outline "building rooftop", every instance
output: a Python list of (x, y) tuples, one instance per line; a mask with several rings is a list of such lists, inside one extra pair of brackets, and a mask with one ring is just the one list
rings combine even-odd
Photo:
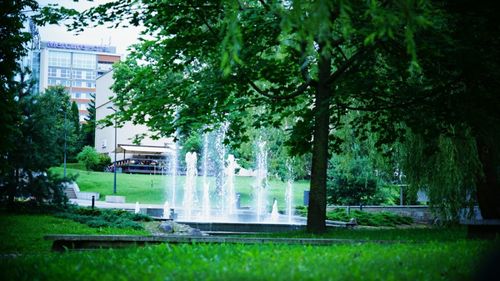
[(90, 52), (105, 53), (115, 54), (116, 52), (116, 47), (112, 46), (98, 45), (94, 45), (78, 44), (58, 42), (48, 41), (42, 41), (41, 43), (41, 47), (44, 48), (49, 48), (69, 50), (73, 50)]

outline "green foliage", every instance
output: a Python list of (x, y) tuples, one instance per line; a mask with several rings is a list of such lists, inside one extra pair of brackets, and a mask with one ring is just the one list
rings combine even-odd
[(362, 174), (363, 171), (359, 165), (350, 168), (347, 175), (332, 169), (329, 169), (335, 171), (329, 175), (330, 179), (328, 189), (329, 194), (328, 199), (329, 203), (341, 205), (360, 205), (373, 204), (373, 198), (377, 190), (377, 179), (372, 175)]
[[(337, 221), (349, 222), (352, 218), (356, 219), (357, 224), (361, 225), (370, 226), (387, 226), (392, 227), (400, 225), (410, 225), (414, 222), (411, 217), (403, 216), (389, 212), (374, 212), (374, 213), (356, 210), (352, 210), (348, 215), (346, 208), (337, 208), (332, 211), (327, 211), (327, 219)], [(303, 206), (296, 207), (296, 214), (303, 216), (307, 216), (307, 208)]]
[[(45, 173), (49, 167), (59, 164), (63, 160), (65, 136), (71, 139), (74, 134), (69, 120), (64, 118), (65, 113), (69, 104), (69, 100), (66, 90), (62, 87), (51, 87), (42, 94), (31, 94), (28, 87), (19, 91), (18, 106), (20, 110), (20, 120), (17, 124), (17, 143), (4, 158), (5, 166), (0, 175), (0, 191), (3, 196), (7, 195), (12, 204), (15, 196), (43, 196), (39, 200), (52, 200), (52, 195), (57, 194), (57, 190), (53, 189), (56, 180), (46, 176)], [(45, 183), (49, 186), (44, 187)]]
[(61, 218), (70, 219), (80, 223), (88, 225), (89, 227), (98, 228), (105, 227), (120, 228), (143, 229), (142, 225), (137, 222), (142, 221), (150, 221), (153, 219), (147, 215), (137, 214), (133, 214), (129, 212), (120, 210), (111, 210), (84, 208), (77, 208), (73, 210), (71, 209), (65, 212), (57, 213), (56, 216)]
[(108, 154), (99, 154), (98, 157), (98, 163), (92, 167), (92, 170), (97, 171), (104, 171), (107, 166), (111, 165), (112, 161)]
[(406, 142), (402, 144), (403, 162), (404, 168), (407, 172), (406, 176), (413, 189), (421, 189), (426, 191), (429, 197), (431, 206), (436, 209), (437, 213), (446, 221), (458, 221), (460, 210), (468, 207), (473, 208), (475, 201), (475, 184), (477, 175), (481, 173), (481, 164), (478, 158), (475, 142), (467, 131), (462, 138), (441, 136), (434, 142), (430, 142), (424, 139), (421, 135), (417, 135), (409, 131), (407, 137)]
[(390, 226), (405, 225), (409, 225), (413, 223), (413, 218), (399, 215), (389, 212), (384, 212), (370, 213), (362, 211), (356, 210), (351, 211), (350, 214), (347, 214), (345, 209), (339, 208), (327, 213), (327, 218), (331, 220), (348, 221), (354, 217), (359, 225), (376, 226)]
[(91, 146), (94, 147), (95, 137), (96, 121), (95, 98), (95, 94), (91, 93), (91, 99), (88, 105), (88, 115), (85, 119), (85, 123), (83, 124), (81, 129), (83, 145)]
[[(21, 81), (15, 79), (21, 69), (19, 62), (22, 56), (26, 54), (25, 44), (27, 44), (31, 37), (29, 33), (23, 30), (23, 25), (29, 16), (23, 12), (26, 8), (36, 10), (39, 4), (33, 0), (24, 0), (22, 1), (11, 1), (3, 3), (0, 11), (1, 25), (2, 30), (1, 34), (2, 44), (0, 44), (0, 53), (2, 57), (2, 66), (0, 70), (0, 137), (0, 158), (3, 159), (13, 151), (17, 145), (17, 141), (21, 134), (20, 129), (18, 125), (21, 120), (21, 110), (19, 102), (19, 91), (25, 87), (23, 78)], [(0, 161), (0, 177), (3, 177), (13, 169), (12, 164), (8, 161)]]
[(82, 150), (77, 156), (77, 160), (85, 165), (86, 169), (90, 170), (99, 163), (99, 155), (96, 150), (92, 147), (88, 146), (85, 146)]

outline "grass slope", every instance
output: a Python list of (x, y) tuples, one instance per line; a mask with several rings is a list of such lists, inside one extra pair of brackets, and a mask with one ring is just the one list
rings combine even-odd
[[(160, 204), (164, 203), (166, 200), (171, 201), (170, 196), (172, 181), (171, 176), (129, 174), (117, 174), (117, 195), (121, 195), (126, 196), (127, 202), (134, 202)], [(67, 174), (78, 174), (77, 183), (82, 191), (97, 192), (101, 193), (101, 200), (104, 200), (105, 195), (111, 195), (113, 190), (113, 173), (83, 171), (76, 169), (67, 169)], [(250, 177), (235, 177), (235, 190), (241, 194), (241, 206), (249, 206), (251, 201), (254, 179)], [(278, 206), (280, 210), (285, 210), (285, 191), (287, 183), (275, 180), (269, 182), (269, 192), (268, 197), (270, 201), (275, 197), (278, 201)], [(303, 194), (304, 190), (309, 190), (309, 181), (299, 181), (294, 183), (294, 205), (303, 205)], [(177, 202), (182, 202), (185, 176), (178, 176), (178, 181), (176, 191)], [(197, 198), (201, 201), (202, 187), (202, 180), (199, 176), (196, 187), (198, 194)], [(215, 182), (214, 178), (209, 178), (209, 183), (211, 195), (214, 196), (214, 192)], [(57, 167), (51, 170), (62, 175), (63, 168)], [(267, 202), (270, 207), (272, 202)]]

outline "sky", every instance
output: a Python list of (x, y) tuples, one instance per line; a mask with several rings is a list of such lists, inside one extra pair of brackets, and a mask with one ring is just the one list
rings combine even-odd
[[(116, 46), (118, 54), (123, 55), (128, 53), (126, 50), (130, 45), (138, 42), (138, 39), (141, 28), (134, 27), (110, 29), (105, 27), (87, 28), (81, 33), (77, 35), (73, 32), (68, 32), (63, 25), (48, 25), (43, 27), (39, 27), (39, 32), (41, 37), (41, 41), (54, 41), (58, 42), (82, 44), (95, 45), (107, 45)], [(67, 8), (72, 8), (80, 11), (102, 3), (110, 2), (110, 0), (94, 0), (92, 3), (85, 0), (79, 0), (79, 2), (75, 2), (72, 0), (63, 0), (59, 1), (51, 0), (39, 0), (38, 2), (41, 7), (45, 6), (48, 4), (58, 4)]]

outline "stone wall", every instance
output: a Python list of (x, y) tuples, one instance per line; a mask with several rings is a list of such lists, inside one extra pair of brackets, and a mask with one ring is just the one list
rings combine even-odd
[(350, 208), (350, 210), (358, 210), (362, 209), (364, 211), (373, 213), (385, 211), (386, 212), (390, 212), (401, 215), (411, 217), (416, 221), (414, 222), (428, 223), (433, 221), (434, 217), (431, 212), (428, 206), (420, 205), (408, 205), (406, 206), (361, 206), (363, 207), (357, 206), (328, 206), (326, 210), (330, 211), (336, 208), (343, 208), (345, 209)]

